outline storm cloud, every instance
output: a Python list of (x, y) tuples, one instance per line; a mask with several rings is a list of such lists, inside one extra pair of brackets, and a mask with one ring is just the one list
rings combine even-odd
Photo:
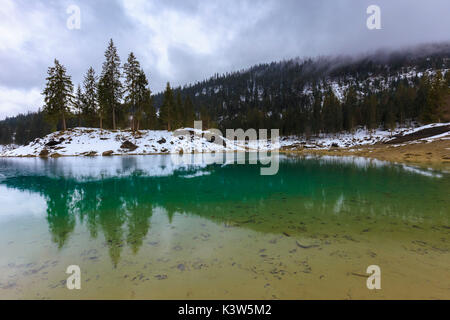
[[(33, 111), (42, 106), (42, 91), (45, 84), (46, 71), (56, 57), (66, 66), (76, 86), (90, 65), (100, 72), (105, 48), (109, 39), (113, 37), (123, 62), (131, 50), (136, 54), (149, 78), (152, 91), (157, 92), (163, 89), (167, 81), (176, 86), (202, 80), (214, 74), (238, 70), (255, 64), (297, 57), (365, 53), (381, 48), (398, 48), (423, 43), (448, 41), (450, 26), (450, 0), (423, 1), (417, 0), (326, 0), (306, 1), (298, 0), (196, 0), (94, 0), (33, 0), (0, 0), (0, 119), (22, 112)], [(381, 9), (382, 30), (369, 30), (366, 25), (368, 5), (377, 4)], [(68, 9), (71, 5), (79, 6), (81, 15), (81, 29), (67, 29)]]

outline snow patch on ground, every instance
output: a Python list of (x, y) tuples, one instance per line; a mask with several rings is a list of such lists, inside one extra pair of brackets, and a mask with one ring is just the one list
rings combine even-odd
[(13, 150), (19, 147), (18, 145), (11, 144), (9, 145), (0, 145), (0, 156), (5, 153), (9, 151)]

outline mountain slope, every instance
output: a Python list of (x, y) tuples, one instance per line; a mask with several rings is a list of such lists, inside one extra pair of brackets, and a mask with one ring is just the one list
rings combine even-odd
[[(207, 124), (221, 128), (280, 128), (284, 134), (304, 134), (310, 132), (315, 133), (331, 131), (352, 130), (358, 125), (367, 125), (372, 121), (377, 126), (381, 124), (388, 126), (395, 122), (404, 123), (405, 118), (433, 122), (422, 118), (427, 103), (416, 98), (424, 75), (431, 79), (440, 71), (444, 77), (450, 67), (450, 42), (416, 47), (397, 51), (381, 51), (357, 57), (321, 57), (313, 59), (295, 59), (258, 65), (248, 69), (222, 75), (216, 75), (207, 80), (176, 89), (184, 97), (190, 97), (202, 119), (206, 119)], [(327, 94), (330, 89), (341, 105), (341, 110), (331, 110), (331, 116), (342, 117), (337, 128), (330, 128), (323, 110)], [(375, 97), (376, 111), (371, 120), (370, 110), (366, 105), (371, 96)], [(163, 100), (163, 93), (154, 96), (154, 101), (157, 108), (161, 107)], [(354, 99), (346, 99), (351, 89), (356, 93)], [(411, 104), (411, 110), (403, 110), (401, 104)], [(346, 103), (350, 109), (360, 109), (360, 111), (346, 110)], [(397, 88), (403, 90), (396, 96)]]

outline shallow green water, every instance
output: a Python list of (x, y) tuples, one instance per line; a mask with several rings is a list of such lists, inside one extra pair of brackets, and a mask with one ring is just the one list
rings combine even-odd
[[(111, 158), (0, 159), (0, 298), (54, 298), (83, 299), (102, 298), (203, 299), (252, 298), (256, 299), (357, 298), (450, 298), (450, 177), (448, 173), (355, 158), (304, 158), (282, 157), (278, 174), (274, 176), (260, 176), (260, 165), (208, 164), (208, 156), (183, 156), (186, 164), (175, 164), (172, 156), (115, 157)], [(382, 272), (382, 290), (367, 290), (365, 275), (368, 265), (379, 265)], [(81, 266), (82, 290), (67, 290), (65, 269), (70, 265)]]

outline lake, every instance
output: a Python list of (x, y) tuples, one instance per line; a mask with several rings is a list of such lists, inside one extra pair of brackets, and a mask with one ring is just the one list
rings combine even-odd
[[(280, 156), (279, 173), (272, 176), (260, 176), (261, 165), (211, 163), (209, 155), (147, 156), (43, 159), (27, 158), (0, 158), (0, 299), (323, 299), (450, 299), (450, 174), (446, 172), (359, 158), (309, 157)], [(381, 290), (368, 290), (366, 268), (375, 264), (381, 268)], [(75, 264), (81, 269), (81, 290), (68, 290), (66, 268)]]

